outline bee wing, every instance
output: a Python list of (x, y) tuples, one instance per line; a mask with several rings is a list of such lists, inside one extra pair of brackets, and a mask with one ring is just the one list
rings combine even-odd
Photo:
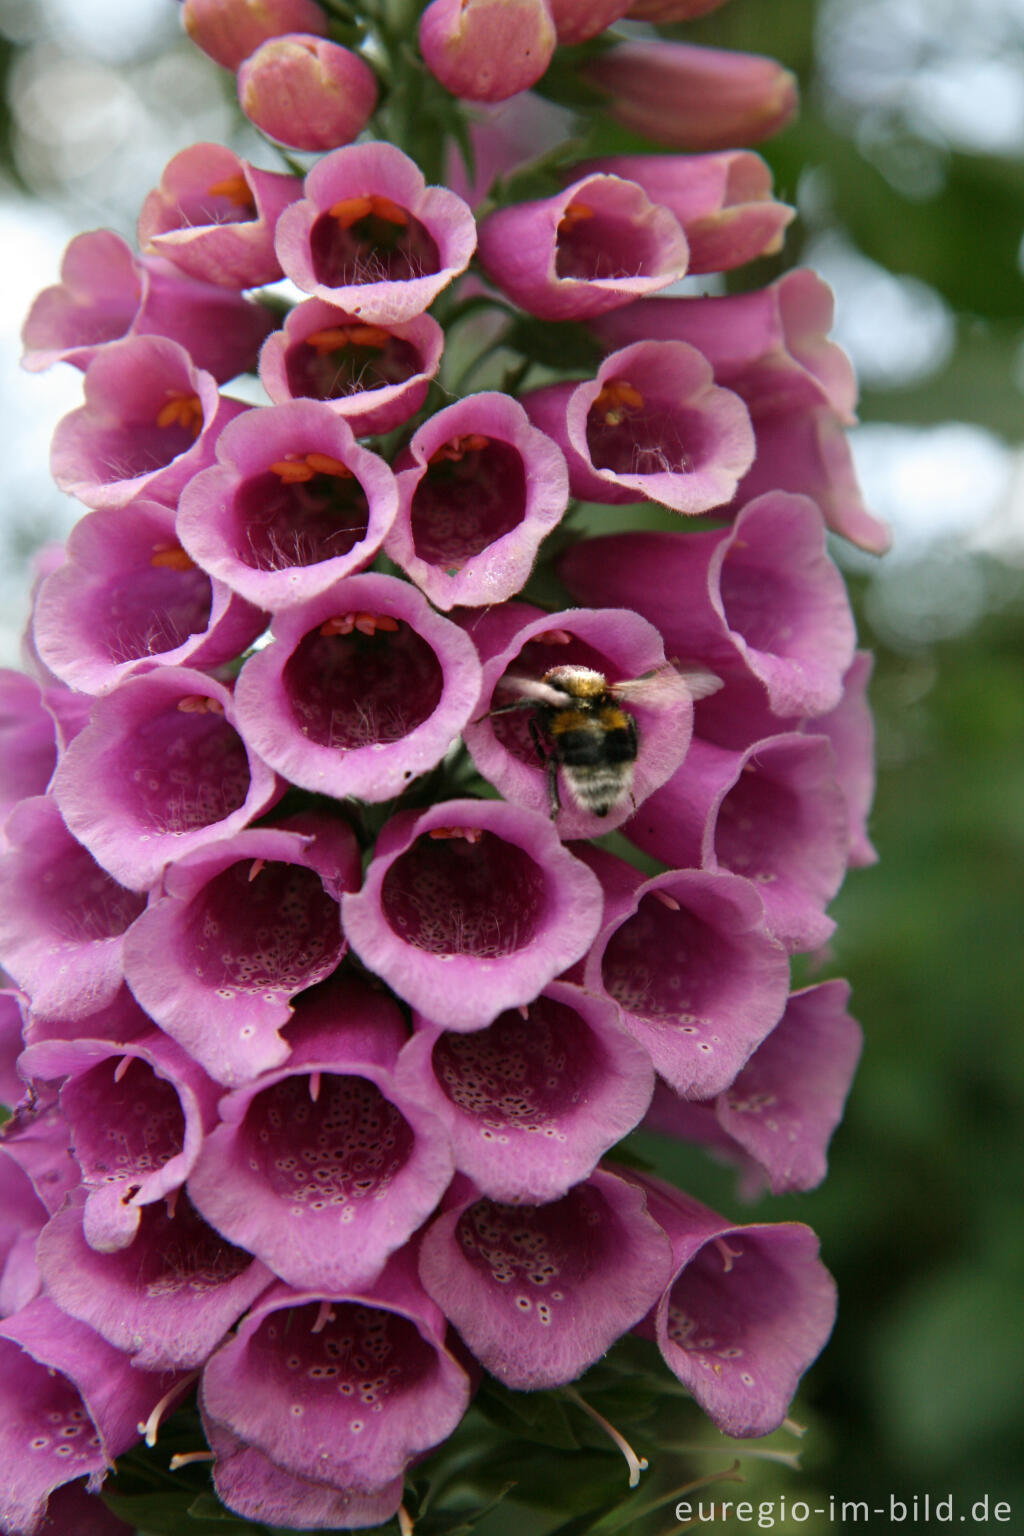
[(619, 682), (611, 686), (610, 691), (625, 701), (652, 707), (666, 707), (686, 701), (695, 702), (712, 694), (723, 686), (721, 679), (702, 667), (671, 661), (636, 679)]
[[(571, 696), (563, 690), (537, 679), (513, 673), (505, 673), (499, 682), (496, 691), (515, 693), (524, 704), (535, 703), (546, 704), (556, 707), (563, 707), (571, 701)], [(505, 707), (517, 707), (513, 705)]]

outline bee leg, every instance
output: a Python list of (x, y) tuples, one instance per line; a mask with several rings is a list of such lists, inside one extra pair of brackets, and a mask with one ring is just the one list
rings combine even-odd
[(532, 718), (529, 723), (529, 731), (540, 762), (546, 767), (551, 821), (556, 820), (561, 808), (557, 779), (558, 771), (558, 763), (556, 757), (547, 751), (541, 737), (536, 721)]

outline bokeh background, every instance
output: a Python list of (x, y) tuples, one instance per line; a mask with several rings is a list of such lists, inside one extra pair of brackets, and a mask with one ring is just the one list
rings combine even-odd
[[(821, 1190), (744, 1209), (728, 1174), (692, 1153), (678, 1154), (674, 1172), (695, 1194), (743, 1219), (801, 1219), (815, 1226), (840, 1285), (841, 1312), (833, 1343), (808, 1378), (794, 1414), (806, 1425), (799, 1473), (770, 1459), (747, 1466), (753, 1484), (728, 1496), (808, 1498), (816, 1491), (877, 1506), (923, 1494), (1009, 1502), (1024, 1530), (1024, 1008), (1024, 108), (1024, 2), (1012, 0), (735, 0), (683, 33), (690, 39), (774, 54), (799, 74), (804, 104), (799, 122), (761, 149), (775, 169), (777, 192), (800, 209), (782, 257), (739, 275), (736, 285), (759, 285), (796, 263), (814, 264), (837, 290), (837, 338), (855, 358), (864, 391), (854, 450), (868, 502), (894, 525), (895, 547), (883, 563), (837, 547), (856, 599), (862, 640), (878, 653), (873, 690), (880, 776), (872, 830), (882, 865), (852, 875), (832, 909), (839, 923), (832, 950), (812, 976), (848, 975), (868, 1043), (860, 1075)], [(130, 237), (139, 203), (173, 153), (195, 139), (223, 139), (260, 164), (275, 165), (274, 153), (237, 119), (230, 79), (184, 41), (171, 0), (0, 0), (0, 61), (7, 85), (0, 134), (0, 250), (4, 271), (0, 403), (4, 424), (5, 493), (0, 508), (0, 664), (16, 665), (33, 549), (65, 534), (80, 510), (52, 489), (45, 466), (52, 423), (79, 400), (79, 376), (68, 368), (32, 378), (16, 370), (18, 326), (34, 291), (55, 279), (62, 246), (77, 231), (107, 225)], [(481, 1529), (541, 1533), (557, 1521), (506, 1510)]]

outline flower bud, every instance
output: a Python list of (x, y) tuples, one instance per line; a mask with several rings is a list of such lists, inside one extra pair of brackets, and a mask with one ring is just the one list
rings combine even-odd
[(185, 28), (194, 43), (218, 63), (234, 71), (264, 42), (286, 33), (299, 32), (321, 36), (327, 32), (327, 17), (315, 0), (185, 0), (182, 16)]
[(300, 150), (323, 151), (351, 142), (362, 130), (377, 105), (377, 83), (372, 69), (357, 55), (335, 43), (296, 32), (267, 41), (243, 64), (238, 73), (238, 96), (243, 111), (256, 127), (277, 141)]
[(421, 17), (419, 36), (421, 51), (428, 68), (453, 95), (476, 101), (501, 101), (533, 85), (546, 70), (557, 42), (555, 26), (545, 0), (433, 0)]
[(584, 78), (610, 94), (607, 112), (613, 120), (667, 148), (698, 150), (725, 149), (767, 138), (788, 124), (798, 107), (795, 77), (772, 58), (659, 40), (626, 43), (601, 55), (583, 68)]

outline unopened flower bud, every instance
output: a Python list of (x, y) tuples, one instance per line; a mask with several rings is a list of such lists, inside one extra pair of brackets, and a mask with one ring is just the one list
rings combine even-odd
[(427, 67), (453, 95), (476, 101), (501, 101), (531, 86), (545, 72), (557, 42), (555, 26), (545, 0), (432, 0), (420, 20), (419, 43)]
[(339, 45), (308, 34), (295, 33), (273, 38), (260, 46), (238, 71), (238, 99), (247, 117), (268, 136), (293, 148), (310, 151), (328, 150), (352, 141), (364, 127), (377, 103), (377, 82), (372, 70), (359, 56)]
[(327, 17), (316, 0), (185, 0), (182, 15), (184, 27), (194, 43), (218, 63), (234, 71), (264, 42), (287, 33), (299, 32), (321, 36), (327, 32)]
[(669, 148), (700, 150), (726, 149), (767, 138), (788, 124), (798, 107), (795, 77), (776, 61), (762, 56), (658, 40), (625, 43), (589, 62), (582, 73), (591, 84), (609, 92), (608, 114), (614, 121)]

